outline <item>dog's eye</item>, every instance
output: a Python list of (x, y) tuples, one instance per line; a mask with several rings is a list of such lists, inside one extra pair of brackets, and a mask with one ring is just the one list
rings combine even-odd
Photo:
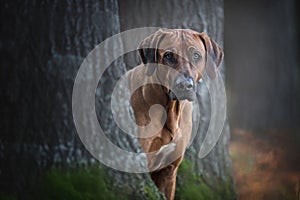
[(200, 60), (201, 58), (201, 54), (200, 54), (196, 52), (192, 54), (192, 61), (195, 62)]
[(176, 60), (173, 52), (166, 52), (163, 56), (163, 63), (170, 66), (175, 64), (176, 62)]
[(164, 55), (164, 59), (171, 60), (173, 57), (173, 53), (171, 52), (166, 52)]

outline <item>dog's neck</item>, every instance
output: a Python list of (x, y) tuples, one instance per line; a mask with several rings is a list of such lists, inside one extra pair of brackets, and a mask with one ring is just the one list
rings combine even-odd
[[(150, 109), (151, 106), (155, 104), (159, 104), (164, 107), (167, 113), (167, 119), (164, 125), (164, 127), (169, 131), (173, 138), (174, 137), (178, 129), (180, 121), (181, 113), (181, 108), (183, 105), (188, 100), (174, 100), (170, 99), (166, 88), (161, 86), (162, 85), (154, 84), (148, 84), (143, 87), (143, 91), (142, 92), (145, 100)], [(147, 95), (151, 93), (151, 96)]]

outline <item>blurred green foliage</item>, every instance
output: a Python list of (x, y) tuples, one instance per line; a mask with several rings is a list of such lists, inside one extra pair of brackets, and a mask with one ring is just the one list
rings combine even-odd
[(180, 166), (178, 171), (177, 182), (177, 186), (176, 191), (175, 200), (216, 200), (220, 199), (221, 200), (232, 199), (231, 194), (229, 190), (230, 186), (229, 182), (225, 184), (216, 185), (215, 184), (213, 188), (208, 186), (205, 182), (202, 176), (195, 173), (194, 166), (194, 164), (188, 160), (183, 160), (183, 161)]

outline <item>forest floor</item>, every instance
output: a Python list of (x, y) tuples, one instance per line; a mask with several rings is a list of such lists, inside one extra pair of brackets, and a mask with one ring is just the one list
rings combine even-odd
[(293, 134), (288, 132), (270, 131), (259, 133), (255, 133), (239, 129), (234, 129), (232, 132), (232, 137), (230, 145), (230, 154), (232, 158), (233, 166), (233, 171), (239, 200), (258, 200), (262, 199), (267, 200), (271, 199), (274, 200), (280, 199), (295, 200), (299, 199), (300, 185), (300, 145), (296, 142), (300, 139), (294, 138), (296, 134)]

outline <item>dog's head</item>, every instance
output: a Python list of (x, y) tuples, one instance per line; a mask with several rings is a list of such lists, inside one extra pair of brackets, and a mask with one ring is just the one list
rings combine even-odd
[[(200, 33), (186, 29), (170, 29), (166, 30), (159, 30), (142, 41), (138, 48), (141, 59), (147, 68), (146, 73), (148, 76), (152, 76), (155, 71), (159, 71), (162, 66), (167, 66), (177, 71), (176, 75), (173, 74), (172, 80), (169, 88), (166, 89), (170, 98), (173, 100), (182, 100), (186, 99), (191, 101), (196, 99), (196, 84), (201, 79), (204, 69), (205, 69), (210, 78), (214, 79), (216, 76), (216, 69), (221, 63), (223, 59), (223, 52), (219, 45), (215, 41), (208, 37), (206, 33)], [(160, 80), (165, 80), (172, 75), (169, 70), (164, 73), (159, 75)]]

